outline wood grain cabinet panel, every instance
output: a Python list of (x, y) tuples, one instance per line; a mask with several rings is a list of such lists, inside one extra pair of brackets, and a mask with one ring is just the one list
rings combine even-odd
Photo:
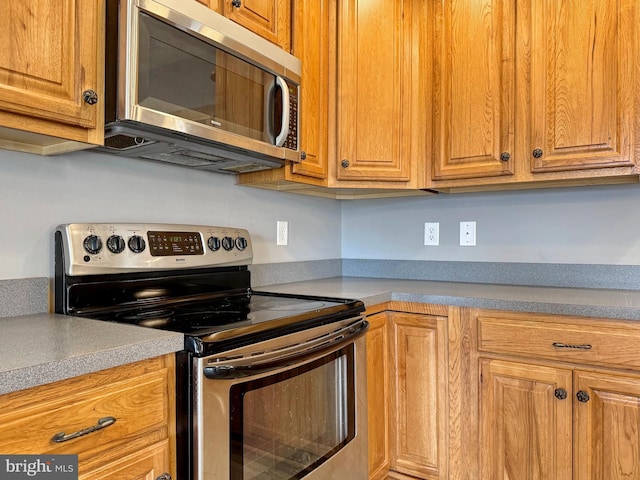
[(489, 189), (501, 185), (517, 186), (591, 183), (633, 180), (640, 148), (640, 93), (640, 38), (636, 27), (640, 13), (638, 3), (633, 0), (608, 1), (490, 0), (467, 2), (460, 0), (429, 1), (431, 65), (427, 79), (431, 117), (427, 116), (430, 167), (427, 171), (427, 186), (455, 191), (470, 187)]
[(410, 0), (389, 1), (385, 0), (341, 0), (338, 4), (338, 22), (337, 43), (338, 47), (337, 120), (337, 151), (335, 168), (337, 181), (354, 181), (407, 182), (411, 181), (412, 165), (411, 147), (412, 81), (412, 62), (418, 62), (418, 57), (412, 59), (412, 33), (413, 3), (418, 3)]
[(294, 23), (293, 54), (302, 61), (301, 101), (299, 140), (300, 150), (305, 152), (306, 157), (301, 163), (290, 166), (293, 178), (309, 177), (320, 180), (326, 180), (328, 171), (328, 135), (329, 121), (328, 110), (329, 68), (329, 52), (330, 0), (297, 0), (295, 4)]
[(634, 132), (637, 110), (638, 67), (638, 46), (635, 41), (638, 4), (635, 0), (558, 2), (554, 0), (531, 1), (531, 110), (531, 147), (530, 154), (532, 171), (537, 172), (619, 166), (631, 166), (634, 162), (634, 145), (637, 141)]
[(433, 22), (433, 78), (431, 99), (433, 128), (430, 155), (433, 179), (471, 178), (513, 174), (515, 149), (514, 128), (516, 102), (515, 79), (515, 0), (486, 0), (470, 2), (463, 0), (431, 2)]
[(448, 391), (449, 375), (447, 333), (447, 308), (440, 306), (419, 306), (414, 309), (412, 304), (395, 305), (391, 309), (369, 315), (370, 329), (367, 334), (367, 369), (369, 480), (406, 479), (453, 480), (449, 475), (449, 448), (450, 433)]
[(367, 350), (367, 382), (369, 457), (369, 480), (386, 479), (390, 464), (389, 433), (390, 386), (389, 331), (386, 312), (368, 317), (370, 328), (366, 336)]
[(266, 39), (278, 45), (285, 50), (290, 52), (291, 46), (291, 0), (224, 0), (224, 13), (227, 17), (251, 30)]
[(127, 452), (123, 457), (98, 469), (92, 471), (86, 474), (79, 475), (79, 480), (156, 480), (164, 473), (169, 473), (167, 467), (171, 462), (169, 442), (166, 440), (142, 449), (134, 453)]
[[(168, 355), (85, 375), (0, 396), (0, 451), (6, 454), (78, 454), (80, 478), (84, 480), (95, 479), (154, 479), (165, 471), (175, 475), (175, 389), (174, 356)], [(99, 420), (111, 417), (116, 421), (108, 426), (73, 438), (74, 433), (99, 425)], [(67, 441), (58, 442), (53, 440), (56, 435), (71, 436)]]
[[(572, 429), (571, 371), (497, 360), (482, 360), (481, 365), (481, 448), (482, 480), (534, 479), (539, 480), (571, 480), (572, 464), (571, 435)], [(563, 389), (566, 397), (561, 400), (555, 397), (555, 389)]]
[(582, 392), (581, 401), (575, 400), (575, 467), (574, 480), (619, 480), (640, 479), (640, 378), (607, 375), (588, 372), (575, 371), (575, 392)]
[(292, 2), (288, 0), (195, 0), (221, 14), (286, 50), (291, 51), (291, 30), (292, 26), (291, 15), (291, 8)]
[(392, 445), (391, 468), (396, 471), (421, 478), (447, 478), (447, 420), (446, 384), (447, 380), (446, 351), (446, 318), (442, 317), (396, 312), (389, 312), (392, 353), (392, 386), (391, 403), (394, 407), (391, 419)]
[[(637, 322), (509, 312), (473, 310), (472, 316), (477, 320), (480, 357), (480, 454), (483, 480), (510, 480), (516, 478), (543, 480), (640, 480), (640, 366), (637, 362)], [(554, 347), (550, 343), (559, 336), (567, 340)]]
[[(81, 1), (77, 0), (23, 0), (7, 2), (0, 20), (0, 41), (5, 52), (0, 58), (0, 126), (4, 127), (0, 133), (0, 146), (43, 153), (55, 153), (55, 146), (48, 150), (44, 147), (68, 140), (97, 144), (101, 144), (104, 136), (103, 83), (104, 59), (104, 0)], [(31, 137), (34, 147), (30, 149), (28, 135), (10, 134), (13, 129), (59, 138), (36, 141), (36, 137)], [(93, 91), (97, 95), (95, 104), (85, 101), (84, 92)]]

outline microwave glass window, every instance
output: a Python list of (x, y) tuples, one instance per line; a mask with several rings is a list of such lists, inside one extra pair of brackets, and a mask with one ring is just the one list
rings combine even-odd
[(278, 113), (282, 94), (276, 86), (275, 76), (202, 40), (189, 35), (180, 30), (140, 11), (139, 34), (140, 57), (138, 76), (138, 103), (142, 106), (243, 136), (269, 142), (273, 142), (274, 118)]
[(353, 388), (353, 345), (315, 362), (274, 376), (238, 384), (231, 387), (231, 469), (230, 476), (231, 480), (294, 479), (301, 478), (332, 456), (355, 436), (355, 413)]

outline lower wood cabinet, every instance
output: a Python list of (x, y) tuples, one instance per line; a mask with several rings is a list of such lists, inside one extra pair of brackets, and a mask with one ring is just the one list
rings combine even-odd
[(369, 446), (369, 479), (400, 478), (446, 479), (448, 467), (447, 336), (447, 326), (446, 307), (442, 307), (444, 315), (388, 311), (369, 316), (371, 327), (367, 335)]
[[(175, 479), (175, 376), (174, 355), (167, 355), (0, 396), (0, 451), (4, 454), (78, 454), (79, 478), (83, 480), (107, 479), (112, 480), (153, 480), (166, 473)], [(90, 428), (94, 431), (79, 436), (74, 434)]]
[(640, 326), (637, 322), (490, 311), (476, 311), (473, 316), (478, 325), (478, 344), (480, 352), (480, 436), (481, 480), (533, 479), (540, 480), (640, 480), (640, 370), (637, 365), (640, 355), (637, 346), (640, 341)]

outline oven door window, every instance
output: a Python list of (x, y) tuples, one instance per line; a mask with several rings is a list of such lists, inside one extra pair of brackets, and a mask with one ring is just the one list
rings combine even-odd
[(354, 348), (353, 344), (317, 360), (270, 376), (233, 385), (230, 390), (231, 418), (231, 450), (230, 479), (235, 480), (284, 480), (301, 478), (327, 460), (355, 437)]
[(138, 102), (141, 106), (225, 131), (274, 144), (275, 133), (281, 130), (274, 122), (282, 117), (282, 89), (278, 87), (275, 75), (200, 39), (140, 11), (139, 16), (139, 31)]

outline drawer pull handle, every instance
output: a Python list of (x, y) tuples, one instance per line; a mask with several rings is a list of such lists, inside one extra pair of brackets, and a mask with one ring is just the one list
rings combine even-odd
[(116, 419), (113, 417), (104, 417), (99, 419), (97, 424), (67, 435), (63, 432), (58, 433), (52, 437), (51, 441), (59, 443), (74, 439), (88, 434), (105, 428), (115, 423)]
[(567, 344), (556, 342), (555, 341), (552, 345), (553, 347), (558, 348), (575, 349), (590, 350), (593, 346), (589, 344), (575, 345), (577, 344)]

